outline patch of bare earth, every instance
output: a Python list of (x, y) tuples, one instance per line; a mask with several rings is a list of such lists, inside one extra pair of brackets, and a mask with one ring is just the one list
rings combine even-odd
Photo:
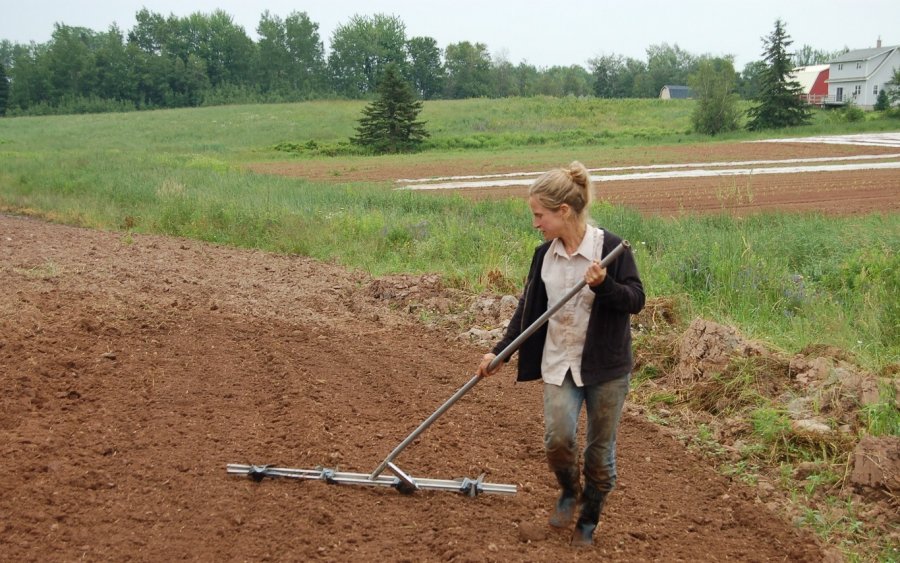
[[(897, 170), (867, 170), (850, 172), (825, 172), (683, 179), (663, 179), (628, 181), (608, 181), (595, 185), (597, 197), (613, 204), (632, 208), (646, 214), (672, 216), (687, 214), (724, 212), (735, 215), (744, 215), (766, 211), (797, 212), (818, 212), (830, 215), (850, 215), (877, 212), (895, 212), (900, 210), (900, 176)], [(443, 194), (456, 193), (475, 199), (492, 199), (527, 196), (527, 187), (515, 188), (480, 188), (456, 190), (445, 190)]]
[(384, 284), (321, 262), (169, 238), (92, 231), (0, 215), (0, 475), (0, 553), (8, 561), (102, 560), (569, 561), (602, 559), (617, 561), (821, 561), (823, 555), (813, 538), (765, 507), (756, 490), (722, 476), (662, 429), (631, 412), (623, 419), (619, 444), (620, 486), (611, 496), (592, 550), (572, 550), (565, 535), (545, 525), (556, 492), (543, 458), (540, 385), (513, 385), (511, 368), (477, 386), (395, 461), (413, 476), (444, 478), (487, 476), (487, 481), (519, 485), (518, 495), (467, 497), (444, 492), (420, 492), (407, 497), (392, 490), (299, 481), (254, 481), (225, 474), (226, 463), (271, 463), (297, 468), (332, 467), (368, 473), (420, 422), (470, 378), (484, 347), (465, 343), (442, 329), (425, 327), (384, 294)]
[[(737, 215), (745, 215), (770, 210), (789, 212), (811, 211), (834, 215), (848, 215), (900, 211), (900, 174), (894, 169), (693, 178), (667, 178), (647, 180), (607, 181), (596, 184), (597, 197), (602, 200), (632, 208), (647, 214), (674, 216), (684, 214), (725, 212)], [(588, 166), (631, 166), (655, 164), (729, 162), (807, 158), (835, 158), (863, 155), (897, 154), (898, 148), (804, 143), (727, 143), (711, 145), (673, 146), (629, 150), (628, 161), (616, 156), (618, 151), (599, 149), (595, 161), (587, 155), (581, 157)], [(371, 159), (348, 166), (337, 160), (261, 163), (250, 165), (252, 171), (323, 181), (393, 181), (399, 179), (512, 173), (523, 169), (520, 163), (517, 167), (495, 161), (485, 162), (463, 157), (444, 163), (419, 163), (414, 165)], [(523, 198), (527, 193), (527, 186), (449, 189), (420, 192), (423, 197), (457, 195), (477, 200), (484, 199)], [(530, 171), (539, 171), (562, 164), (558, 162), (536, 162), (530, 165)]]

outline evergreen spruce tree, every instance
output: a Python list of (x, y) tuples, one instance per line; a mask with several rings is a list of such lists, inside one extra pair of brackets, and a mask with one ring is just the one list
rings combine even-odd
[(787, 53), (787, 49), (793, 42), (786, 33), (783, 22), (779, 19), (775, 23), (775, 29), (769, 36), (762, 38), (766, 48), (764, 53), (765, 67), (761, 72), (758, 98), (759, 104), (748, 110), (749, 120), (747, 126), (749, 130), (773, 129), (801, 125), (807, 123), (811, 116), (808, 106), (801, 99), (802, 87), (797, 81), (788, 80), (793, 69), (791, 53)]
[(0, 63), (0, 118), (6, 114), (6, 110), (8, 106), (9, 88), (9, 83), (5, 69), (2, 63)]
[(352, 143), (373, 149), (377, 153), (395, 153), (415, 150), (428, 135), (423, 122), (416, 120), (422, 108), (422, 101), (416, 99), (412, 86), (403, 80), (396, 65), (388, 64), (376, 87), (378, 98), (365, 108), (357, 129), (357, 135), (350, 139)]

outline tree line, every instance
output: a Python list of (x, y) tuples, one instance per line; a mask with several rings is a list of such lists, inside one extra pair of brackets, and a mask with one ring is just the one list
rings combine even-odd
[[(502, 55), (491, 55), (486, 44), (463, 41), (441, 48), (433, 37), (409, 36), (400, 17), (381, 14), (369, 16), (355, 15), (334, 30), (327, 53), (316, 23), (304, 12), (293, 12), (283, 18), (266, 10), (259, 19), (256, 42), (225, 11), (166, 17), (145, 8), (136, 13), (136, 25), (126, 33), (113, 24), (105, 33), (57, 23), (48, 43), (15, 44), (0, 40), (0, 77), (7, 76), (4, 107), (14, 114), (24, 114), (181, 107), (239, 102), (297, 101), (320, 98), (371, 98), (384, 69), (392, 63), (421, 99), (524, 96), (594, 96), (606, 98), (656, 97), (665, 84), (684, 84), (706, 59), (734, 60), (694, 55), (666, 42), (648, 47), (646, 61), (611, 53), (590, 59), (588, 64), (539, 68), (524, 61), (514, 65)], [(736, 80), (736, 91), (744, 98), (753, 98), (759, 90), (759, 76), (765, 61), (748, 64)], [(832, 54), (805, 47), (797, 52), (797, 65), (826, 61)]]
[[(758, 66), (759, 93), (754, 99), (756, 103), (746, 110), (746, 129), (753, 131), (800, 126), (809, 122), (812, 116), (811, 108), (802, 97), (802, 87), (792, 76), (797, 65), (788, 49), (793, 43), (782, 20), (777, 18), (773, 32), (762, 38), (764, 48), (763, 59)], [(417, 99), (410, 84), (401, 77), (395, 63), (389, 63), (378, 85), (378, 97), (364, 111), (352, 143), (377, 153), (413, 151), (420, 147), (429, 135), (418, 116), (422, 108), (422, 101)], [(691, 116), (693, 131), (708, 135), (715, 135), (735, 130), (741, 126), (742, 113), (737, 104), (739, 96), (734, 90), (738, 80), (730, 57), (704, 57), (690, 63), (690, 56), (676, 49), (659, 49), (669, 55), (670, 68), (680, 66), (693, 66), (694, 70), (685, 77), (697, 100)], [(895, 71), (889, 85), (890, 94), (883, 88), (875, 109), (893, 116), (897, 115), (890, 106), (900, 100), (900, 71)], [(840, 116), (851, 121), (863, 119), (862, 111), (851, 105), (842, 109)], [(615, 87), (615, 83), (606, 81), (599, 84)], [(650, 60), (663, 58), (653, 54), (651, 49)], [(680, 58), (689, 63), (678, 64)]]

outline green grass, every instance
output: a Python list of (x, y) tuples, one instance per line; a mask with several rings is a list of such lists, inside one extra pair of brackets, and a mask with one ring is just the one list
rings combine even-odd
[(879, 385), (879, 401), (863, 407), (862, 414), (867, 434), (874, 436), (900, 436), (900, 412), (895, 405), (897, 404), (895, 396), (897, 390), (891, 382), (885, 382)]
[[(834, 344), (872, 361), (874, 367), (897, 361), (900, 349), (900, 309), (894, 297), (900, 293), (900, 218), (896, 214), (841, 218), (807, 215), (768, 214), (739, 219), (722, 216), (694, 217), (671, 221), (640, 217), (623, 209), (604, 208), (596, 215), (599, 223), (631, 239), (634, 244), (642, 275), (652, 295), (686, 295), (694, 311), (717, 321), (738, 326), (749, 336), (792, 351), (814, 343)], [(851, 247), (844, 244), (846, 233), (854, 233), (855, 241)]]
[[(350, 136), (364, 102), (315, 102), (0, 120), (0, 209), (101, 229), (186, 236), (219, 243), (306, 255), (365, 270), (371, 274), (441, 272), (451, 285), (476, 291), (490, 284), (496, 290), (512, 291), (520, 286), (537, 239), (525, 202), (515, 200), (473, 203), (460, 197), (436, 197), (393, 190), (392, 183), (328, 183), (253, 174), (241, 166), (247, 162), (284, 159), (349, 167), (394, 164), (409, 166), (425, 163), (495, 163), (541, 170), (547, 162), (559, 164), (578, 158), (598, 167), (611, 162), (652, 163), (656, 144), (721, 141), (687, 133), (692, 101), (533, 98), (426, 102), (423, 116), (432, 132), (431, 149), (421, 154), (375, 158), (358, 155), (332, 158), (287, 154), (273, 149), (279, 142), (336, 144)], [(900, 281), (900, 216), (893, 214), (846, 218), (769, 214), (740, 219), (713, 216), (663, 220), (600, 204), (593, 210), (596, 223), (632, 240), (649, 296), (673, 296), (687, 304), (688, 312), (735, 325), (747, 334), (791, 351), (812, 343), (832, 344), (852, 351), (873, 369), (897, 361), (900, 356)], [(834, 114), (819, 112), (811, 126), (778, 134), (791, 135), (897, 129), (898, 121), (834, 122)], [(754, 139), (763, 135), (738, 132), (726, 139)]]

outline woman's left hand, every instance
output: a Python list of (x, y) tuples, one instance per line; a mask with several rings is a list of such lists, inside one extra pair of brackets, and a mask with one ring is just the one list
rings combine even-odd
[(606, 277), (607, 271), (605, 267), (601, 267), (599, 261), (594, 260), (586, 271), (584, 278), (586, 283), (591, 287), (596, 287), (603, 283)]

